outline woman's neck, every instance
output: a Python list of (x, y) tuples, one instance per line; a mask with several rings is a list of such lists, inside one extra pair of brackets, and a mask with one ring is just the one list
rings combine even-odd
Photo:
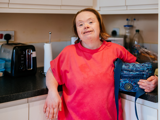
[(91, 49), (95, 49), (99, 48), (102, 44), (103, 43), (100, 39), (98, 40), (93, 41), (95, 40), (86, 41), (88, 42), (83, 42), (83, 41), (82, 39), (81, 45), (86, 48)]

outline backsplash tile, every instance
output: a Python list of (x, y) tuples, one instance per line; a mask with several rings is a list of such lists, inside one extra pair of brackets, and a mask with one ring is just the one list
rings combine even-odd
[[(44, 65), (44, 43), (32, 43), (32, 45), (34, 45), (36, 50), (37, 62), (37, 67), (43, 67)], [(65, 47), (71, 44), (71, 41), (67, 41), (63, 42), (52, 42), (52, 49), (53, 59), (55, 59), (58, 55), (64, 48)], [(158, 54), (158, 44), (150, 44), (144, 43), (144, 47), (147, 48), (147, 49), (152, 51)], [(1, 44), (0, 42), (0, 46), (1, 48)]]
[[(37, 67), (43, 67), (44, 65), (44, 43), (33, 43), (35, 44), (31, 44), (35, 46), (37, 59)], [(55, 59), (58, 55), (64, 48), (65, 47), (68, 45), (72, 44), (71, 43), (70, 41), (67, 41), (63, 42), (52, 42), (52, 49), (53, 59)]]
[(144, 43), (144, 47), (147, 48), (147, 49), (152, 51), (158, 54), (158, 44), (150, 44)]
[(158, 44), (150, 44), (151, 47), (150, 50), (158, 54)]

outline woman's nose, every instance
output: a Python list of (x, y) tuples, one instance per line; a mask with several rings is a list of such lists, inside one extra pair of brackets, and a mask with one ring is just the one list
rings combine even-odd
[(89, 24), (87, 23), (85, 23), (84, 28), (85, 29), (89, 28)]

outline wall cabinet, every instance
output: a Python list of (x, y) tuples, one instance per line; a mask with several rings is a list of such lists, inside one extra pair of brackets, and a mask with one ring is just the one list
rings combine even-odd
[(158, 0), (133, 0), (135, 1), (131, 0), (126, 0), (127, 9), (137, 9), (141, 10), (142, 9), (149, 9), (147, 10), (152, 9), (158, 9)]
[(78, 9), (83, 9), (85, 7), (92, 7), (93, 5), (93, 0), (86, 0), (88, 1), (82, 0), (10, 0), (9, 4), (9, 8), (24, 8), (22, 9), (26, 8), (35, 9), (52, 10), (61, 10), (72, 9), (70, 10), (75, 9), (75, 10)]
[(158, 13), (158, 0), (9, 0), (0, 0), (0, 13), (42, 13), (47, 13), (51, 14), (55, 13), (68, 14), (74, 14), (78, 12), (76, 11), (89, 7), (94, 8), (97, 10), (99, 10), (100, 14), (153, 14)]
[(9, 0), (0, 0), (0, 9), (1, 7), (4, 8), (8, 7)]
[(158, 0), (126, 0), (126, 5), (148, 5), (157, 4), (158, 6)]
[(59, 0), (10, 0), (10, 3), (14, 3), (25, 4), (41, 4), (46, 5), (44, 4), (49, 5), (61, 5), (61, 1)]
[(100, 4), (100, 6), (124, 6), (125, 4), (125, 0), (99, 0)]
[(23, 8), (27, 8), (34, 9), (32, 8), (37, 9), (60, 9), (61, 1), (59, 0), (10, 0), (9, 4), (9, 8), (21, 8), (25, 9)]
[(158, 0), (99, 0), (100, 4), (99, 2), (100, 6), (100, 7), (109, 6), (124, 6), (127, 5), (125, 6), (132, 5), (158, 5)]
[(21, 104), (23, 105), (18, 105), (10, 107), (8, 107), (0, 109), (0, 120), (28, 120), (28, 104)]
[(72, 5), (75, 6), (73, 5), (80, 6), (93, 6), (93, 0), (62, 0), (62, 5)]
[[(158, 13), (158, 0), (99, 0), (99, 7), (100, 11), (103, 11), (100, 13), (113, 14), (126, 14), (126, 13), (128, 14), (133, 13), (131, 14), (144, 13)], [(122, 11), (119, 11), (120, 10)]]
[(9, 3), (9, 0), (0, 0), (0, 3)]
[(110, 11), (115, 10), (113, 11), (120, 10), (126, 10), (126, 8), (125, 4), (126, 0), (99, 0), (99, 5), (100, 11), (108, 11), (108, 10)]
[[(140, 120), (158, 120), (158, 110), (147, 106), (143, 105), (137, 103), (136, 106), (137, 104), (137, 111), (139, 119)], [(137, 119), (135, 115), (135, 108), (134, 103), (135, 102), (124, 99), (122, 99), (122, 103), (123, 113), (124, 120), (135, 120)]]

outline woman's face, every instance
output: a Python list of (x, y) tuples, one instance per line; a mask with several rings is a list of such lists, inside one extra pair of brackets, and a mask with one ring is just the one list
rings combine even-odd
[(99, 40), (100, 29), (98, 20), (95, 14), (91, 12), (87, 11), (86, 11), (79, 13), (76, 18), (76, 25), (77, 31), (79, 38), (83, 41), (81, 42), (86, 42), (92, 40), (92, 41), (95, 40)]

